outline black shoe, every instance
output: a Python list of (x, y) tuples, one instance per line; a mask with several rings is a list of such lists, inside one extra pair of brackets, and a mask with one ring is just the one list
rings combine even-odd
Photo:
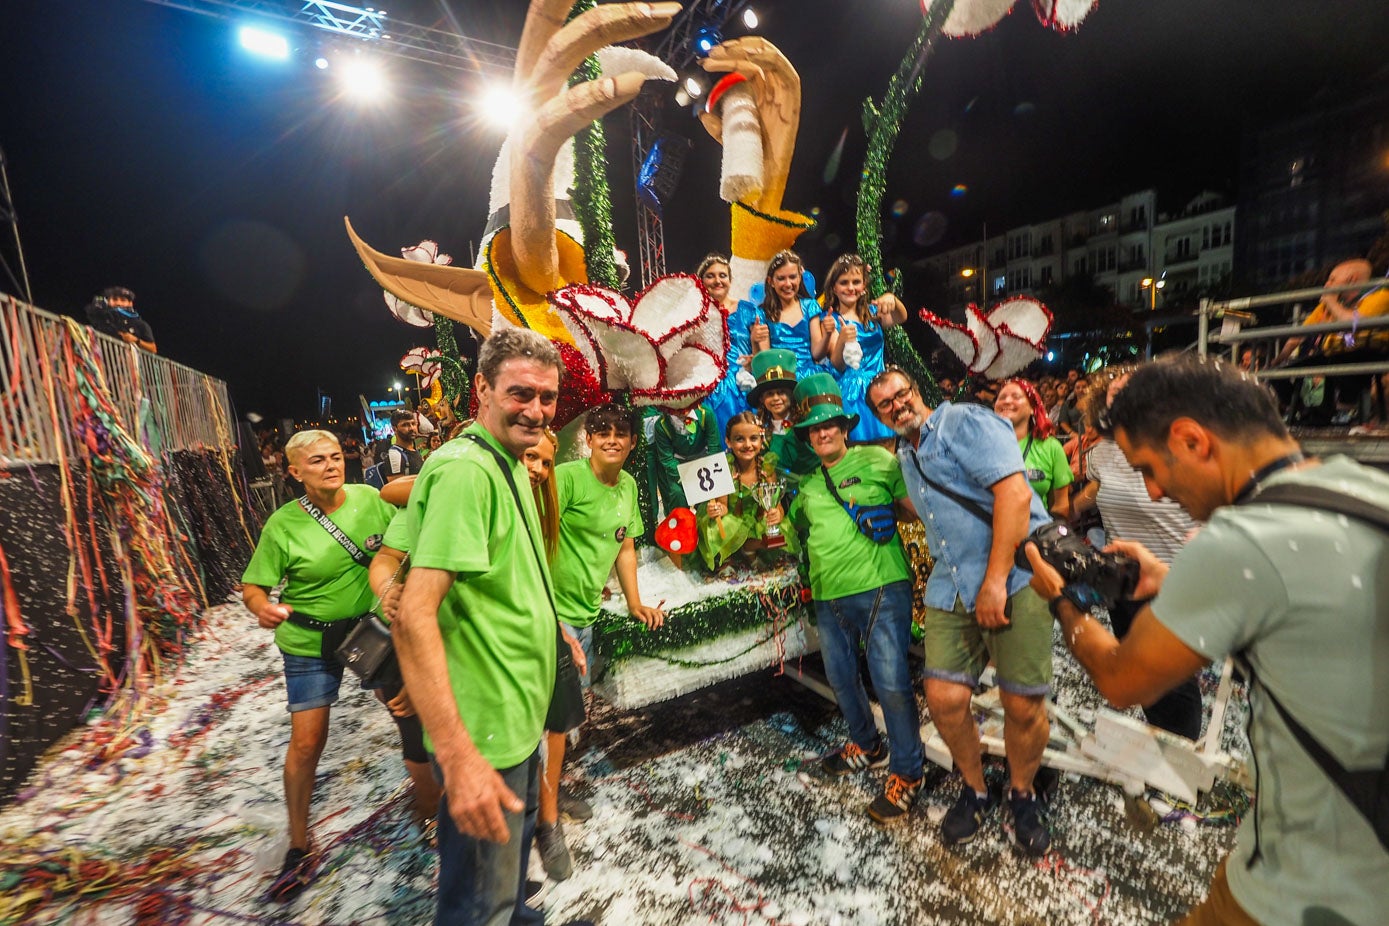
[(867, 813), (874, 822), (883, 825), (890, 825), (907, 819), (923, 785), (924, 778), (909, 780), (896, 774), (889, 774), (883, 792), (869, 805)]
[(271, 901), (283, 903), (291, 901), (301, 893), (312, 880), (312, 858), (306, 850), (291, 847), (286, 853), (281, 871), (271, 885), (267, 896)]
[(569, 822), (585, 822), (591, 820), (593, 816), (593, 811), (590, 805), (585, 801), (568, 793), (562, 789), (558, 793), (557, 800), (559, 813), (564, 817), (568, 818)]
[(1058, 770), (1041, 765), (1034, 777), (1033, 788), (1034, 792), (1045, 807), (1049, 807), (1054, 804), (1058, 793), (1061, 780), (1061, 774)]
[(890, 758), (887, 743), (881, 740), (872, 752), (866, 751), (851, 740), (839, 751), (825, 758), (821, 763), (823, 770), (832, 775), (839, 776), (885, 766)]
[(998, 795), (991, 787), (984, 796), (978, 795), (969, 785), (962, 783), (961, 793), (955, 804), (946, 814), (942, 821), (941, 828), (942, 838), (946, 844), (954, 845), (965, 844), (972, 840), (985, 820), (998, 803)]
[(535, 830), (535, 842), (540, 852), (543, 865), (547, 875), (554, 881), (565, 881), (572, 873), (572, 861), (564, 835), (563, 824), (557, 820), (554, 824), (538, 823)]
[(1051, 835), (1041, 815), (1042, 807), (1035, 794), (1022, 794), (1015, 790), (1010, 790), (1008, 802), (1012, 823), (1011, 832), (1013, 841), (1026, 853), (1036, 858), (1046, 855), (1051, 843)]

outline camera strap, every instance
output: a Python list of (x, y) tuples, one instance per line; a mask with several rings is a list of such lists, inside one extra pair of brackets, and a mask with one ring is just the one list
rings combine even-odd
[[(1272, 705), (1296, 740), (1332, 783), (1369, 822), (1382, 846), (1389, 852), (1389, 754), (1378, 769), (1349, 771), (1330, 752), (1317, 737), (1305, 728), (1257, 676), (1247, 650), (1242, 650), (1235, 655), (1251, 682)], [(1236, 504), (1259, 502), (1291, 505), (1327, 511), (1354, 518), (1389, 533), (1389, 510), (1337, 491), (1319, 486), (1283, 483), (1241, 495)], [(1251, 864), (1260, 857), (1257, 826), (1255, 847), (1250, 860)], [(1378, 615), (1382, 624), (1389, 615), (1389, 610), (1381, 609)]]

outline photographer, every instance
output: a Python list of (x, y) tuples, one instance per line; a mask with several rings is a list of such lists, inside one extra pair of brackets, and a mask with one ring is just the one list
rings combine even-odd
[[(1250, 737), (1256, 778), (1255, 810), (1242, 822), (1236, 849), (1218, 868), (1206, 900), (1182, 921), (1190, 926), (1220, 923), (1298, 924), (1384, 922), (1389, 853), (1365, 815), (1330, 776), (1349, 770), (1381, 770), (1389, 747), (1389, 637), (1382, 618), (1384, 577), (1389, 575), (1389, 536), (1358, 516), (1330, 514), (1330, 505), (1346, 499), (1359, 513), (1389, 506), (1389, 477), (1340, 456), (1323, 462), (1304, 458), (1283, 424), (1269, 391), (1220, 362), (1182, 361), (1141, 366), (1116, 396), (1108, 414), (1118, 444), (1155, 497), (1170, 496), (1207, 525), (1175, 558), (1170, 569), (1137, 543), (1118, 543), (1114, 548), (1136, 559), (1141, 570), (1132, 598), (1152, 597), (1120, 643), (1088, 613), (1097, 596), (1086, 586), (1067, 585), (1031, 543), (1025, 549), (1034, 571), (1033, 587), (1048, 600), (1072, 652), (1108, 700), (1119, 708), (1152, 702), (1212, 661), (1234, 653), (1251, 683)], [(1325, 493), (1317, 502), (1276, 498), (1282, 492)], [(1311, 757), (1307, 743), (1318, 743), (1340, 770)]]

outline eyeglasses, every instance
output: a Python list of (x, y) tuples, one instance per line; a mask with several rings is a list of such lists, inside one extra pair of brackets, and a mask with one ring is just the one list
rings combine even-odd
[(884, 414), (890, 411), (896, 406), (901, 403), (909, 400), (914, 391), (914, 387), (908, 385), (891, 396), (876, 403), (874, 407), (877, 412)]

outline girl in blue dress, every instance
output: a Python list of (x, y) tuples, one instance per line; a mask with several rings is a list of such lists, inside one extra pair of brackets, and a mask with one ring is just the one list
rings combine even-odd
[[(800, 257), (794, 251), (784, 250), (775, 255), (769, 263), (764, 283), (753, 285), (747, 298), (739, 301), (737, 309), (729, 316), (728, 374), (708, 400), (722, 431), (734, 415), (749, 409), (744, 392), (754, 384), (748, 366), (752, 356), (761, 351), (775, 348), (793, 351), (797, 358), (796, 376), (800, 379), (815, 373), (832, 372), (825, 361), (828, 355), (827, 342), (815, 320), (822, 310), (812, 295), (813, 277), (805, 271)], [(818, 353), (814, 349), (813, 339), (821, 344)]]
[(857, 413), (859, 421), (849, 434), (849, 439), (855, 443), (887, 441), (894, 437), (893, 432), (881, 423), (868, 403), (866, 395), (869, 382), (885, 368), (885, 330), (906, 320), (906, 308), (895, 295), (888, 293), (875, 302), (869, 299), (867, 291), (868, 267), (858, 254), (844, 254), (832, 264), (826, 277), (823, 313), (817, 325), (828, 345), (828, 355), (841, 389), (846, 413)]

